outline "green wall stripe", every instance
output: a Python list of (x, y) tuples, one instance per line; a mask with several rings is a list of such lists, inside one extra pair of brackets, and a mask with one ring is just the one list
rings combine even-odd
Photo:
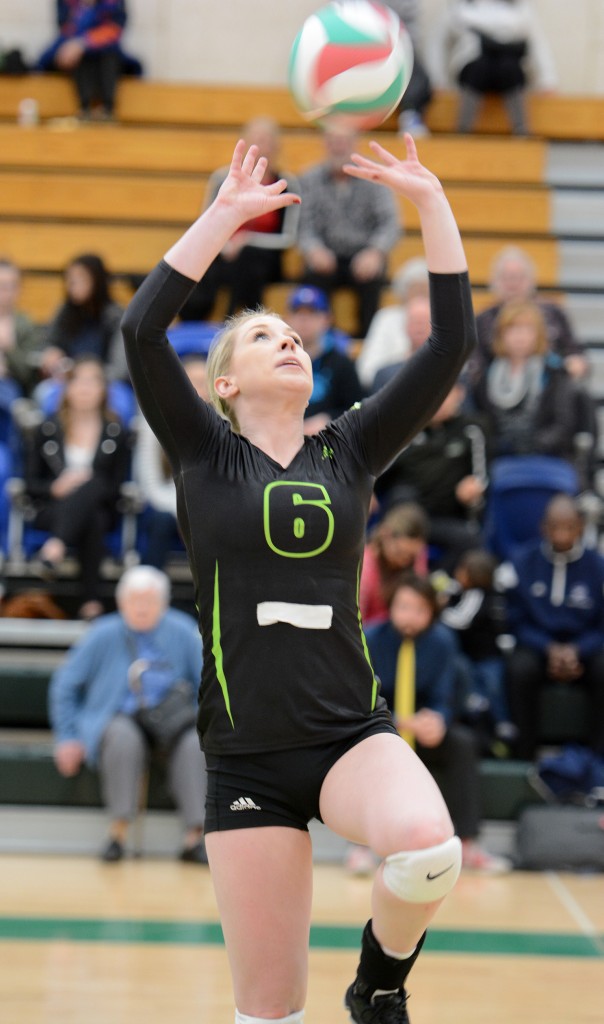
[[(0, 939), (39, 941), (67, 940), (77, 942), (196, 945), (217, 945), (223, 942), (221, 927), (217, 922), (184, 922), (140, 920), (18, 917), (0, 917)], [(425, 947), (429, 953), (447, 953), (555, 957), (604, 958), (604, 937), (562, 933), (431, 929)], [(315, 925), (311, 929), (311, 948), (329, 950), (357, 950), (360, 942), (361, 926)]]

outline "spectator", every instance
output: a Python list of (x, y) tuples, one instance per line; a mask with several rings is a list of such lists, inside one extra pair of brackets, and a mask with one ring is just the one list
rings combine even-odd
[[(292, 206), (285, 209), (263, 214), (246, 223), (231, 237), (180, 311), (180, 318), (186, 321), (211, 319), (219, 288), (226, 287), (228, 291), (227, 316), (246, 309), (254, 309), (263, 303), (265, 289), (267, 285), (281, 281), (283, 276), (282, 257), (284, 252), (296, 242), (300, 207)], [(243, 135), (248, 145), (256, 145), (268, 162), (263, 181), (267, 186), (285, 177), (290, 191), (299, 192), (298, 179), (279, 165), (280, 134), (278, 125), (270, 118), (262, 117), (251, 120), (243, 129)], [(212, 174), (207, 187), (204, 209), (211, 205), (228, 173), (229, 167), (223, 167)]]
[[(138, 428), (134, 457), (134, 475), (140, 487), (142, 499), (145, 503), (146, 545), (145, 563), (162, 570), (175, 541), (179, 536), (177, 521), (176, 493), (172, 471), (164, 452), (146, 421), (142, 418)], [(190, 355), (182, 360), (188, 376), (200, 398), (207, 401), (209, 397), (206, 361), (202, 356)]]
[[(418, 294), (408, 299), (405, 310), (405, 323), (410, 355), (419, 349), (426, 341), (430, 334), (431, 329), (430, 310), (430, 301), (427, 295)], [(398, 361), (385, 364), (376, 372), (373, 382), (373, 391), (377, 391), (381, 387), (396, 374), (403, 364), (404, 359)]]
[(201, 668), (201, 653), (196, 625), (189, 616), (169, 608), (169, 578), (149, 566), (138, 566), (124, 572), (116, 588), (117, 612), (102, 617), (90, 628), (53, 675), (50, 687), (50, 715), (55, 741), (54, 760), (60, 774), (70, 778), (85, 764), (100, 771), (102, 796), (110, 818), (109, 837), (100, 857), (106, 862), (117, 862), (124, 856), (129, 825), (137, 814), (142, 780), (149, 754), (162, 754), (171, 791), (184, 820), (186, 832), (180, 859), (195, 863), (207, 863), (203, 841), (205, 785), (205, 765), (194, 726), (190, 724), (177, 734), (167, 752), (157, 750), (136, 719), (141, 697), (131, 688), (135, 680), (139, 682), (146, 707), (157, 707), (177, 683), (186, 682), (190, 689), (190, 718), (194, 718)]
[(384, 508), (401, 501), (417, 501), (429, 516), (430, 568), (439, 567), (451, 572), (463, 551), (480, 544), (482, 507), (487, 484), (487, 443), (480, 417), (465, 413), (462, 408), (465, 396), (463, 381), (458, 380), (426, 427), (412, 441), (376, 481), (376, 496)]
[(506, 756), (516, 737), (516, 730), (511, 721), (506, 688), (504, 656), (501, 644), (508, 628), (504, 598), (495, 585), (496, 558), (486, 550), (477, 548), (466, 551), (458, 562), (447, 594), (448, 602), (441, 614), (441, 621), (455, 633), (460, 650), (460, 656), (467, 682), (462, 709), (462, 718), (483, 734), (485, 752)]
[(425, 259), (417, 257), (405, 262), (394, 275), (390, 286), (399, 302), (386, 306), (378, 310), (373, 318), (357, 359), (357, 370), (360, 380), (367, 389), (372, 389), (376, 373), (384, 366), (390, 365), (407, 357), (410, 352), (410, 345), (406, 320), (407, 316), (406, 303), (417, 295), (428, 297), (428, 273)]
[(403, 570), (412, 570), (421, 575), (426, 575), (428, 566), (427, 540), (429, 529), (428, 519), (422, 508), (415, 503), (407, 502), (395, 506), (388, 511), (373, 529), (364, 552), (359, 594), (359, 604), (364, 625), (370, 625), (377, 621), (385, 621), (388, 617), (392, 592)]
[(534, 263), (522, 248), (515, 246), (505, 246), (498, 254), (493, 264), (490, 279), (490, 288), (494, 301), (477, 316), (478, 345), (469, 362), (469, 369), (473, 383), (477, 382), (485, 373), (493, 357), (493, 343), (495, 324), (502, 307), (507, 301), (537, 301), (545, 321), (548, 352), (563, 360), (565, 368), (574, 379), (585, 377), (589, 367), (582, 348), (563, 309), (558, 303), (544, 300), (537, 295), (536, 269)]
[(125, 428), (107, 404), (107, 383), (102, 364), (93, 357), (83, 356), (76, 360), (68, 373), (58, 413), (43, 421), (27, 448), (25, 476), (26, 492), (34, 507), (33, 525), (52, 534), (39, 549), (44, 573), (50, 577), (57, 573), (69, 547), (75, 547), (81, 567), (81, 603), (79, 613), (82, 618), (92, 618), (104, 611), (100, 598), (100, 568), (105, 549), (105, 534), (115, 522), (120, 486), (127, 478), (129, 459), (129, 441)]
[(358, 299), (356, 337), (365, 338), (378, 307), (387, 267), (388, 256), (400, 235), (399, 215), (395, 199), (389, 190), (373, 188), (373, 183), (349, 176), (342, 170), (359, 144), (355, 132), (339, 127), (330, 127), (324, 131), (325, 160), (305, 172), (300, 179), (302, 202), (298, 246), (304, 259), (304, 282), (329, 291), (339, 287), (353, 287)]
[(399, 130), (401, 134), (408, 132), (416, 138), (420, 138), (429, 134), (424, 118), (426, 108), (432, 97), (432, 89), (429, 77), (423, 61), (419, 27), (420, 9), (421, 5), (420, 0), (388, 0), (388, 6), (396, 12), (408, 31), (413, 46), (413, 66), (410, 80), (404, 93), (399, 108)]
[(555, 684), (571, 687), (581, 686), (587, 693), (590, 703), (588, 742), (595, 751), (604, 754), (604, 558), (594, 549), (585, 548), (583, 541), (584, 520), (576, 500), (567, 495), (557, 495), (547, 505), (542, 525), (543, 539), (532, 542), (500, 570), (502, 579), (506, 581), (510, 628), (518, 643), (509, 656), (508, 679), (512, 718), (518, 729), (517, 755), (523, 759), (533, 759), (539, 742), (539, 704), (543, 688)]
[(539, 305), (530, 301), (510, 301), (501, 308), (494, 328), (493, 359), (484, 378), (475, 386), (472, 393), (475, 406), (488, 420), (493, 437), (493, 453), (499, 456), (538, 453), (572, 460), (574, 453), (574, 440), (578, 427), (578, 408), (577, 389), (573, 380), (556, 359), (553, 366), (547, 354), (546, 326)]
[(127, 371), (120, 328), (123, 308), (111, 299), (109, 274), (101, 257), (95, 254), (82, 254), (71, 260), (65, 271), (65, 298), (47, 327), (41, 359), (41, 367), (43, 375), (50, 377), (60, 373), (66, 357), (72, 359), (83, 354), (95, 356), (103, 362), (112, 378), (127, 379)]
[(328, 296), (320, 289), (306, 284), (294, 289), (288, 299), (288, 318), (291, 328), (299, 335), (303, 345), (312, 362), (313, 388), (305, 414), (304, 431), (308, 434), (318, 433), (326, 424), (350, 408), (357, 401), (364, 397), (364, 391), (359, 381), (354, 361), (336, 347), (331, 331), (332, 319)]
[(28, 395), (38, 379), (38, 356), (41, 346), (41, 331), (24, 312), (20, 312), (18, 308), (21, 278), (19, 268), (9, 259), (0, 259), (0, 355), (4, 364), (6, 375), (16, 382), (23, 393)]
[[(389, 621), (369, 627), (366, 632), (366, 640), (374, 669), (381, 682), (381, 692), (389, 704), (400, 732), (414, 746), (420, 758), (432, 772), (437, 772), (443, 794), (462, 844), (462, 865), (467, 869), (488, 873), (500, 873), (509, 869), (507, 861), (487, 853), (477, 842), (479, 830), (479, 783), (477, 755), (474, 737), (468, 729), (453, 720), (456, 692), (456, 642), (451, 632), (438, 621), (438, 598), (430, 582), (412, 574), (403, 574), (392, 596)], [(399, 656), (404, 643), (410, 659), (408, 679), (404, 680), (404, 656)], [(406, 711), (401, 690), (406, 681), (410, 687)]]
[[(140, 74), (141, 68), (139, 62), (126, 55), (121, 48), (120, 41), (127, 17), (125, 0), (57, 0), (57, 25), (60, 33), (38, 59), (38, 71), (58, 70), (71, 73), (78, 93), (80, 118), (87, 121), (91, 117), (108, 120), (113, 119), (117, 86), (121, 74), (124, 70)], [(95, 101), (100, 101), (100, 107), (93, 106)]]
[(544, 34), (538, 22), (530, 0), (451, 0), (432, 41), (431, 77), (436, 88), (446, 88), (452, 84), (459, 86), (460, 98), (457, 126), (459, 132), (466, 133), (472, 130), (485, 95), (491, 93), (501, 94), (513, 134), (525, 135), (528, 131), (526, 109), (526, 92), (529, 87), (542, 92), (552, 91), (556, 84), (556, 75), (551, 53)]

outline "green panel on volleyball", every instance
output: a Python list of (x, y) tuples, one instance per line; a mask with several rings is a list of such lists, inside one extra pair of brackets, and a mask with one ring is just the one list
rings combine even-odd
[(300, 44), (300, 39), (301, 37), (300, 32), (296, 37), (292, 46), (289, 59), (288, 68), (288, 74), (291, 80), (292, 75), (292, 71), (295, 64), (296, 59)]
[(349, 23), (341, 19), (335, 8), (328, 6), (315, 13), (316, 17), (321, 21), (327, 34), (328, 42), (337, 45), (345, 45), (356, 44), (373, 45), (381, 40), (368, 37), (366, 33), (359, 30)]

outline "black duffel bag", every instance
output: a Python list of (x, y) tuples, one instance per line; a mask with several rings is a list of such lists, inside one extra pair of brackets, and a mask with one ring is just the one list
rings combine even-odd
[(515, 865), (520, 869), (535, 870), (582, 871), (604, 871), (604, 806), (595, 808), (550, 805), (527, 807), (521, 814), (518, 822)]

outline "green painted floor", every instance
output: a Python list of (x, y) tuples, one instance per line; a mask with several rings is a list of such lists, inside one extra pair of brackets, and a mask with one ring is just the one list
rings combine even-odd
[[(0, 940), (27, 941), (52, 941), (57, 940), (81, 942), (184, 945), (222, 945), (222, 932), (219, 924), (214, 922), (141, 921), (112, 919), (21, 917), (0, 917)], [(499, 955), (590, 958), (604, 959), (604, 935), (589, 935), (540, 932), (451, 930), (431, 929), (425, 947), (427, 952)], [(311, 949), (348, 950), (359, 947), (361, 928), (342, 925), (314, 925), (311, 929)]]

